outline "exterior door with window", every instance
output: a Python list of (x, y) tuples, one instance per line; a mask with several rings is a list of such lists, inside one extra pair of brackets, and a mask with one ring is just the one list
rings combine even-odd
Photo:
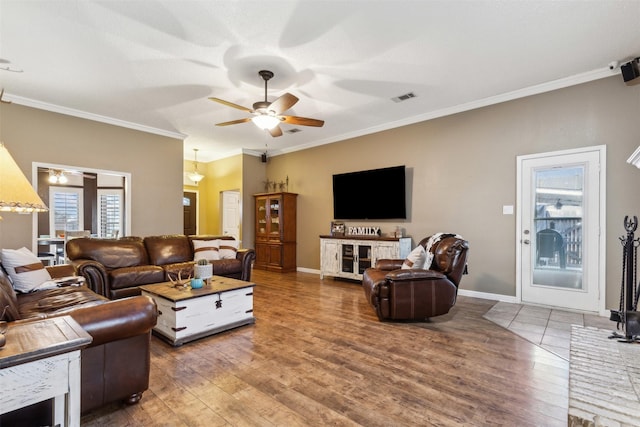
[(604, 238), (601, 234), (601, 224), (604, 220), (604, 171), (600, 171), (604, 164), (605, 150), (603, 146), (584, 149), (518, 157), (519, 176), (518, 193), (519, 215), (518, 219), (519, 251), (518, 263), (520, 298), (522, 302), (595, 312), (602, 309), (600, 299), (604, 268)]

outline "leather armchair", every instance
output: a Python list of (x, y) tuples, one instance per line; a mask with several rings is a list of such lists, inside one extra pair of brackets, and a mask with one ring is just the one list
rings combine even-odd
[[(434, 257), (430, 269), (400, 269), (404, 260), (396, 260), (382, 259), (377, 262), (376, 267), (365, 270), (363, 277), (363, 287), (367, 301), (371, 304), (380, 320), (424, 320), (428, 318), (445, 314), (453, 307), (456, 301), (458, 286), (466, 268), (467, 255), (469, 247), (467, 241), (453, 236), (445, 237), (429, 248)], [(424, 238), (419, 244), (425, 247), (429, 238)]]

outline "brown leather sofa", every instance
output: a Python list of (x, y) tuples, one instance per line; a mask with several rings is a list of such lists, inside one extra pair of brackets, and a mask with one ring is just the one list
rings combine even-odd
[[(157, 320), (157, 308), (153, 299), (142, 296), (112, 301), (91, 291), (85, 286), (68, 286), (22, 294), (15, 293), (4, 268), (0, 265), (0, 304), (4, 312), (2, 319), (8, 322), (28, 322), (40, 319), (65, 315), (69, 315), (77, 321), (82, 328), (92, 336), (92, 343), (81, 351), (81, 412), (85, 413), (111, 402), (121, 401), (131, 404), (138, 402), (149, 385), (150, 359), (150, 333)], [(42, 412), (36, 406), (1, 416), (0, 425), (31, 425), (32, 412)], [(46, 267), (54, 279), (74, 275), (74, 268), (69, 265)]]
[[(126, 237), (118, 239), (79, 238), (67, 241), (66, 252), (71, 264), (77, 269), (78, 273), (86, 278), (88, 287), (94, 291), (112, 300), (141, 294), (138, 286), (148, 284), (164, 282), (169, 280), (169, 274), (175, 279), (179, 272), (183, 278), (193, 274), (194, 258), (193, 240), (234, 240), (232, 236), (174, 235), (162, 235), (143, 237)], [(237, 249), (236, 259), (224, 259), (212, 261), (214, 275), (230, 277), (246, 281), (250, 280), (255, 253), (254, 249)]]
[[(401, 269), (404, 260), (394, 260), (386, 259), (377, 261), (376, 268), (368, 268), (363, 275), (363, 286), (366, 299), (371, 304), (380, 320), (424, 320), (428, 318), (445, 314), (453, 307), (456, 301), (458, 286), (465, 270), (469, 246), (467, 241), (456, 237), (451, 236), (444, 238), (433, 245), (430, 249), (433, 255), (433, 259), (430, 269)], [(425, 246), (429, 238), (425, 238), (418, 244)]]

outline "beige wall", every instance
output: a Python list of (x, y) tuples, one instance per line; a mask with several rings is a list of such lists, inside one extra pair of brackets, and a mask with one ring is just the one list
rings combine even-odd
[[(131, 174), (132, 218), (131, 230), (133, 235), (146, 235), (182, 232), (182, 172), (183, 144), (181, 140), (156, 135), (102, 123), (12, 104), (0, 104), (0, 138), (30, 181), (32, 174), (32, 162), (48, 163), (125, 172)], [(32, 216), (7, 213), (0, 223), (0, 247), (31, 247), (32, 231)]]
[[(327, 234), (332, 216), (331, 174), (405, 164), (411, 177), (409, 193), (409, 219), (403, 222), (358, 221), (347, 224), (381, 225), (383, 232), (389, 232), (399, 224), (415, 242), (435, 232), (457, 232), (469, 240), (471, 247), (469, 266), (470, 274), (462, 279), (461, 289), (515, 296), (515, 241), (516, 215), (502, 215), (502, 206), (516, 204), (516, 156), (520, 155), (597, 145), (607, 145), (607, 308), (617, 308), (619, 294), (621, 251), (618, 237), (625, 234), (622, 223), (624, 215), (640, 215), (640, 198), (636, 189), (640, 183), (640, 171), (625, 161), (640, 143), (640, 87), (626, 87), (617, 75), (611, 78), (366, 136), (272, 158), (267, 165), (267, 178), (278, 180), (288, 174), (290, 181), (290, 191), (298, 193), (298, 267), (319, 269), (319, 234)], [(380, 203), (384, 203), (384, 194), (380, 193)]]
[(253, 195), (259, 193), (264, 192), (264, 182), (266, 178), (267, 163), (262, 163), (260, 157), (245, 154), (243, 157), (243, 192), (242, 196), (243, 204), (243, 210), (242, 227), (244, 231), (243, 238), (243, 246), (251, 248), (255, 247), (255, 203)]
[[(272, 158), (265, 164), (257, 157), (245, 154), (203, 165), (206, 179), (199, 185), (201, 233), (220, 233), (219, 203), (221, 190), (240, 189), (243, 203), (243, 247), (253, 247), (253, 194), (264, 191), (263, 181), (267, 178), (278, 181), (289, 177), (289, 191), (298, 193), (298, 268), (319, 269), (319, 234), (327, 234), (332, 216), (331, 175), (336, 173), (405, 164), (409, 172), (409, 219), (403, 222), (372, 221), (387, 233), (400, 224), (415, 241), (437, 231), (454, 231), (466, 237), (471, 243), (470, 272), (462, 281), (462, 289), (515, 296), (515, 216), (502, 215), (502, 205), (516, 205), (516, 156), (527, 154), (603, 144), (607, 146), (607, 307), (616, 307), (619, 294), (621, 251), (618, 237), (624, 234), (622, 222), (625, 215), (640, 215), (640, 200), (635, 189), (640, 182), (640, 171), (625, 161), (640, 143), (640, 87), (626, 87), (618, 76), (610, 78), (544, 94)], [(182, 172), (193, 165), (183, 165), (182, 141), (21, 106), (2, 104), (0, 108), (0, 137), (25, 173), (31, 178), (31, 162), (56, 163), (132, 173), (132, 234), (144, 235), (182, 232)], [(32, 217), (8, 213), (0, 224), (0, 245), (6, 247), (30, 246)]]

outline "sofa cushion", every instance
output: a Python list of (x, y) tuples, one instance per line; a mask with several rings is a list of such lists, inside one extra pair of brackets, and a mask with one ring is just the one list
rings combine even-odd
[(20, 319), (19, 308), (15, 291), (7, 274), (2, 266), (0, 264), (0, 321), (12, 321)]
[(163, 235), (161, 236), (149, 236), (144, 238), (144, 242), (149, 258), (150, 264), (161, 266), (161, 265), (185, 262), (193, 260), (193, 254), (187, 235)]
[[(42, 263), (29, 249), (23, 247), (19, 249), (2, 249), (2, 264), (11, 278), (15, 290), (19, 292), (28, 293), (38, 288), (46, 282), (51, 280), (51, 276)], [(49, 287), (55, 287), (55, 284)]]
[(91, 291), (85, 286), (69, 286), (67, 287), (39, 291), (34, 293), (18, 295), (18, 302), (20, 309), (20, 315), (23, 319), (32, 318), (45, 318), (63, 314), (81, 307), (87, 307), (102, 304), (109, 300)]
[(66, 245), (67, 256), (72, 260), (81, 259), (86, 259), (95, 261), (100, 263), (108, 270), (150, 264), (142, 238), (133, 238), (121, 239), (77, 238), (68, 241)]
[(221, 276), (229, 276), (238, 273), (242, 273), (242, 264), (239, 260), (235, 259), (223, 259), (212, 263), (213, 269), (213, 274)]
[(165, 274), (163, 268), (159, 266), (145, 265), (144, 266), (128, 267), (113, 270), (108, 273), (110, 278), (111, 289), (120, 289), (134, 287), (141, 285), (155, 283), (164, 282)]
[(197, 260), (204, 259), (210, 261), (216, 260), (220, 259), (219, 249), (220, 241), (221, 240), (216, 239), (212, 240), (191, 240), (194, 248), (194, 261), (199, 261)]

